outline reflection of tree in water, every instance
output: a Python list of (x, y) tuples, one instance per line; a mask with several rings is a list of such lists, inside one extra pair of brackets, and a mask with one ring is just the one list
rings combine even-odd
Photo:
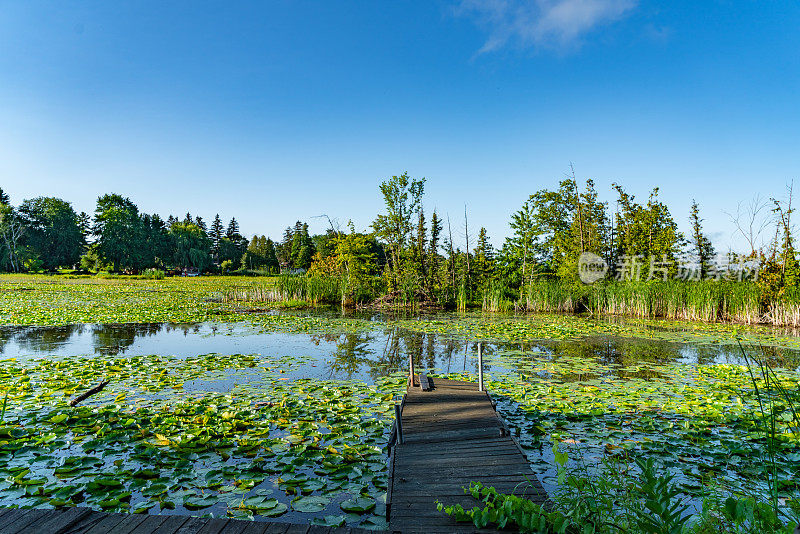
[(0, 353), (4, 350), (6, 344), (12, 340), (18, 343), (22, 347), (33, 352), (54, 352), (69, 342), (73, 335), (82, 333), (84, 329), (84, 325), (65, 325), (67, 326), (49, 327), (27, 327), (4, 329), (0, 337)]
[[(183, 332), (184, 336), (188, 336), (190, 334), (196, 334), (200, 332), (201, 327), (201, 323), (185, 324), (173, 324), (161, 323), (154, 326), (161, 326), (165, 332)], [(148, 335), (153, 335), (158, 333), (162, 330), (157, 330), (152, 332), (146, 332), (146, 334), (138, 334), (139, 336)]]
[[(158, 334), (165, 329), (165, 325), (160, 323), (151, 323), (149, 324), (100, 325), (96, 325), (92, 327), (92, 336), (95, 353), (110, 356), (114, 356), (124, 354), (127, 350), (135, 341), (137, 337), (152, 336)], [(178, 327), (168, 327), (167, 331), (174, 330)]]
[(370, 358), (372, 352), (369, 348), (369, 344), (375, 339), (369, 334), (357, 334), (352, 333), (333, 336), (325, 336), (334, 338), (328, 340), (335, 342), (335, 350), (332, 355), (329, 370), (329, 378), (342, 375), (346, 375), (348, 379), (360, 371), (361, 367), (365, 365), (370, 368), (370, 374), (374, 379), (381, 374), (376, 368), (376, 362)]

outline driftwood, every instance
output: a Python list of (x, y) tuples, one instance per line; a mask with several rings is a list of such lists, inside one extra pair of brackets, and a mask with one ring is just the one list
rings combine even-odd
[(69, 405), (73, 407), (75, 406), (89, 397), (102, 391), (109, 381), (103, 381), (96, 386), (88, 390), (70, 401)]

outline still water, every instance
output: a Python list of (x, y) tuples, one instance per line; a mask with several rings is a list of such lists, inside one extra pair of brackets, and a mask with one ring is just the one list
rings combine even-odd
[[(247, 323), (76, 325), (56, 327), (0, 327), (0, 359), (15, 358), (22, 360), (46, 357), (50, 359), (80, 356), (131, 356), (155, 354), (182, 358), (210, 353), (229, 354), (256, 354), (268, 357), (301, 356), (311, 363), (294, 372), (295, 378), (350, 379), (371, 382), (380, 376), (407, 369), (410, 355), (417, 367), (442, 372), (476, 372), (478, 343), (449, 335), (419, 332), (397, 327), (381, 315), (371, 315), (373, 329), (357, 333), (294, 333), (268, 332)], [(676, 363), (702, 365), (743, 362), (740, 348), (731, 344), (697, 344), (657, 340), (594, 336), (578, 340), (542, 341), (518, 343), (482, 343), (486, 373), (498, 375), (515, 370), (514, 362), (523, 363), (528, 359), (557, 358), (562, 355), (587, 357), (606, 365), (609, 371), (638, 362), (661, 364)], [(781, 349), (781, 357), (794, 368), (800, 359), (800, 350)]]

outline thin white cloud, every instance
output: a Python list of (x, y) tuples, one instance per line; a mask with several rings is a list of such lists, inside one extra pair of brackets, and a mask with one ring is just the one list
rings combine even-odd
[(526, 48), (531, 47), (549, 47), (564, 48), (574, 46), (580, 41), (580, 37), (598, 26), (618, 20), (636, 7), (638, 0), (462, 0), (456, 13), (472, 16), (490, 35), (479, 53), (494, 51), (508, 45)]

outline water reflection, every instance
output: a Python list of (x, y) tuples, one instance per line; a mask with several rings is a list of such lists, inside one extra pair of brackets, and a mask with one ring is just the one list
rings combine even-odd
[[(441, 372), (477, 372), (477, 343), (437, 333), (423, 333), (393, 326), (381, 317), (373, 317), (374, 328), (368, 332), (315, 334), (265, 333), (243, 324), (183, 324), (78, 325), (59, 327), (0, 327), (0, 357), (28, 358), (33, 357), (104, 356), (108, 357), (149, 354), (170, 355), (185, 357), (214, 352), (310, 357), (311, 363), (295, 374), (314, 378), (374, 380), (391, 372), (407, 369), (410, 358), (417, 369), (434, 369)], [(677, 343), (667, 341), (596, 336), (572, 341), (561, 340), (514, 343), (483, 343), (487, 372), (524, 371), (527, 364), (535, 360), (549, 360), (561, 357), (574, 357), (596, 361), (617, 378), (659, 378), (658, 366), (674, 363), (707, 365), (717, 363), (745, 363), (738, 346)], [(796, 369), (800, 358), (800, 351), (781, 349), (770, 352), (769, 357), (773, 364)], [(577, 368), (574, 374), (562, 376), (562, 380), (588, 381), (597, 377)]]

